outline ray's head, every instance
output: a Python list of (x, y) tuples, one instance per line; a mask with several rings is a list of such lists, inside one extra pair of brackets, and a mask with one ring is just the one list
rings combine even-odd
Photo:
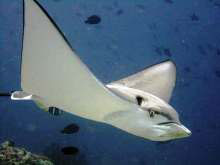
[(182, 138), (187, 137), (191, 135), (191, 131), (181, 124), (178, 113), (176, 112), (174, 108), (164, 101), (157, 97), (153, 95), (149, 94), (141, 103), (137, 108), (130, 109), (130, 110), (114, 112), (106, 117), (106, 121), (110, 124), (119, 128), (134, 135), (150, 140), (155, 141), (165, 141)]
[[(144, 112), (147, 117), (145, 119), (141, 119), (148, 125), (146, 129), (149, 134), (145, 137), (157, 141), (164, 141), (181, 138), (187, 137), (191, 135), (191, 131), (187, 129), (184, 125), (181, 124), (178, 113), (169, 105), (167, 104), (168, 105), (158, 106), (151, 106), (146, 108), (144, 107), (139, 110)], [(143, 133), (143, 137), (145, 136)]]

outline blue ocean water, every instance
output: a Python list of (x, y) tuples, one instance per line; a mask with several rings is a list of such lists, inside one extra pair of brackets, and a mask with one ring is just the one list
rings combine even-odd
[[(183, 165), (211, 164), (216, 165), (220, 164), (220, 119), (220, 93), (220, 63), (220, 0), (186, 0), (182, 1), (166, 0), (157, 1), (153, 0), (146, 1), (142, 0), (137, 1), (133, 0), (122, 1), (116, 0), (103, 1), (99, 0), (77, 0), (73, 1), (65, 0), (59, 0), (47, 1), (39, 0), (63, 32), (70, 43), (77, 51), (82, 60), (104, 84), (127, 76), (153, 64), (169, 59), (175, 62), (177, 67), (177, 82), (171, 103), (177, 110), (180, 116), (180, 120), (192, 131), (192, 136), (167, 143), (158, 143), (145, 140), (123, 132), (110, 126), (83, 119), (73, 115), (65, 113), (60, 116), (52, 116), (36, 107), (31, 101), (12, 101), (8, 98), (0, 98), (0, 143), (9, 139), (13, 140), (18, 146), (23, 147), (35, 153), (48, 155), (58, 164), (121, 165), (125, 164), (140, 165), (164, 165), (168, 164)], [(23, 14), (23, 8), (22, 1), (12, 0), (0, 0), (0, 92), (20, 90), (20, 66), (23, 24), (22, 20)], [(59, 133), (63, 128), (72, 122), (80, 125), (80, 130), (77, 134), (66, 135)], [(66, 146), (76, 146), (80, 152), (74, 156), (66, 156), (61, 154), (60, 149)], [(98, 15), (102, 20), (97, 24), (86, 24), (85, 20), (92, 15)]]

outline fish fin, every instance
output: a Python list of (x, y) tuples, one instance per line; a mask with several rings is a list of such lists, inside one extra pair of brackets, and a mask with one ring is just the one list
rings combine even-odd
[(160, 63), (147, 68), (137, 73), (127, 77), (111, 83), (109, 84), (117, 84), (124, 85), (128, 87), (138, 89), (152, 94), (162, 99), (167, 102), (169, 102), (172, 94), (172, 92), (175, 86), (176, 78), (176, 68), (175, 64), (171, 61), (167, 61)]

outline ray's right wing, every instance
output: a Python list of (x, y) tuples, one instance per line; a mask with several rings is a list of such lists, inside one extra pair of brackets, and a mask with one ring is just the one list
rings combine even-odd
[(111, 85), (118, 84), (137, 89), (150, 93), (162, 99), (167, 102), (169, 102), (172, 94), (172, 92), (175, 86), (176, 78), (176, 68), (175, 64), (171, 61), (166, 61), (152, 66), (145, 69), (144, 70), (132, 75), (119, 80), (113, 82), (108, 85)]

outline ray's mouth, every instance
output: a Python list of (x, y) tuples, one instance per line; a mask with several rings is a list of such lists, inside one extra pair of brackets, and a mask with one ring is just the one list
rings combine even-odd
[(164, 125), (171, 124), (175, 124), (180, 125), (176, 122), (171, 121), (169, 122), (163, 122), (156, 124), (159, 125)]
[(177, 138), (177, 137), (179, 138), (183, 137), (187, 137), (191, 135), (192, 134), (190, 130), (183, 125), (179, 123), (172, 121), (168, 121), (170, 122), (163, 122), (156, 124), (159, 126), (169, 126), (173, 128), (173, 131), (168, 133), (168, 134), (165, 135), (169, 135), (169, 136)]

